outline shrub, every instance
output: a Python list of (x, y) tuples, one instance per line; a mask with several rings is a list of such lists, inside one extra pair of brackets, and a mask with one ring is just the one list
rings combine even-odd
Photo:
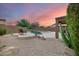
[(79, 4), (77, 3), (72, 3), (70, 4), (69, 5), (67, 11), (66, 21), (67, 23), (68, 29), (70, 34), (71, 40), (73, 47), (74, 50), (77, 56), (78, 55), (79, 57)]
[(6, 29), (4, 28), (0, 28), (0, 36), (4, 35), (5, 33), (6, 35)]

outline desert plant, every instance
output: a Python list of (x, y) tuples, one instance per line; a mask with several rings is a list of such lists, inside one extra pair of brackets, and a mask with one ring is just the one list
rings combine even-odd
[(69, 5), (67, 11), (66, 21), (70, 35), (73, 48), (77, 56), (78, 54), (79, 56), (79, 4), (77, 3), (72, 3), (70, 4)]
[(67, 29), (65, 30), (61, 25), (60, 23), (60, 31), (62, 38), (65, 43), (69, 48), (73, 49), (71, 41), (71, 39), (69, 31)]

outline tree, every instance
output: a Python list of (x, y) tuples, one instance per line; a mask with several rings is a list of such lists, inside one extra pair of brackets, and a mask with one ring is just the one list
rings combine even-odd
[(39, 23), (38, 22), (34, 22), (33, 24), (32, 22), (32, 27), (35, 29), (39, 29)]
[(32, 27), (32, 26), (27, 20), (23, 19), (17, 23), (16, 26), (21, 27), (25, 27), (29, 29), (33, 28)]
[(16, 26), (19, 27), (26, 27), (26, 28), (31, 30), (31, 34), (32, 33), (36, 36), (38, 36), (38, 34), (43, 34), (41, 32), (33, 31), (33, 29), (35, 29), (32, 24), (31, 24), (27, 21), (24, 19), (23, 19), (17, 23)]
[(68, 28), (70, 35), (73, 48), (77, 56), (78, 54), (79, 56), (79, 4), (77, 3), (72, 3), (70, 4), (69, 5), (67, 11), (66, 21), (68, 26)]

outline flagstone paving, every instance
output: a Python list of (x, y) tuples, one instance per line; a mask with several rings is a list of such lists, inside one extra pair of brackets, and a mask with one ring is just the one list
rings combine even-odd
[(19, 40), (16, 36), (8, 35), (6, 36), (1, 37), (5, 43), (3, 44), (6, 44), (8, 46), (13, 46), (18, 47), (19, 51), (16, 55), (19, 56), (70, 56), (74, 55), (71, 49), (67, 48), (63, 42), (64, 41), (62, 41), (58, 39), (52, 38), (48, 38), (45, 40), (40, 39), (36, 38), (19, 38)]

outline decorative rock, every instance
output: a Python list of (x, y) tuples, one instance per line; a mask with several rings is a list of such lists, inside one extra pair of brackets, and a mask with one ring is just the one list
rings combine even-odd
[(71, 56), (75, 55), (74, 51), (71, 49), (67, 47), (66, 46), (64, 53), (69, 56)]
[(18, 48), (14, 47), (7, 47), (3, 49), (0, 53), (1, 56), (9, 56), (16, 55), (18, 52), (19, 51)]

